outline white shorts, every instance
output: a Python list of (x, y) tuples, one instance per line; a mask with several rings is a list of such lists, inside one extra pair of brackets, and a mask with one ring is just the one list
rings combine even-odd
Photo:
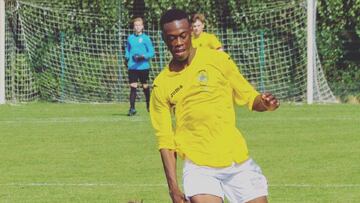
[(204, 166), (198, 166), (189, 160), (185, 160), (183, 171), (183, 178), (184, 192), (187, 199), (193, 196), (201, 194), (208, 194), (217, 196), (224, 199), (224, 196), (231, 202), (237, 203), (246, 202), (259, 197), (268, 195), (268, 188), (267, 181), (260, 168), (252, 159), (250, 159), (241, 164), (234, 163), (230, 166), (225, 168), (215, 168)]

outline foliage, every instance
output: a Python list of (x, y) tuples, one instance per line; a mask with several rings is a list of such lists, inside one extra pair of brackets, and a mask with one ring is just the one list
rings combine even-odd
[[(229, 0), (225, 1), (219, 0), (210, 1), (206, 0), (193, 1), (189, 0), (70, 0), (62, 0), (51, 2), (36, 0), (23, 0), (20, 5), (38, 5), (34, 7), (28, 6), (23, 14), (27, 16), (39, 8), (46, 8), (41, 18), (32, 19), (40, 28), (45, 20), (55, 24), (56, 29), (49, 29), (46, 35), (35, 29), (29, 30), (38, 37), (38, 42), (34, 44), (35, 48), (32, 60), (34, 69), (38, 75), (44, 74), (50, 81), (54, 80), (54, 85), (61, 84), (49, 76), (58, 76), (51, 73), (44, 66), (42, 62), (48, 51), (60, 46), (60, 32), (66, 33), (67, 40), (71, 41), (81, 36), (88, 37), (96, 33), (113, 33), (120, 29), (131, 29), (130, 23), (132, 18), (136, 16), (141, 16), (145, 18), (146, 28), (157, 29), (160, 17), (163, 11), (172, 7), (184, 9), (191, 13), (200, 12), (205, 14), (207, 21), (207, 29), (220, 29), (220, 32), (227, 33), (237, 30), (253, 32), (258, 32), (259, 30), (272, 31), (273, 40), (277, 41), (288, 38), (303, 38), (305, 33), (293, 32), (295, 24), (281, 23), (290, 17), (281, 13), (274, 18), (274, 23), (263, 26), (264, 15), (255, 15), (265, 9), (272, 10), (275, 3), (293, 4), (299, 2), (298, 0), (288, 1), (266, 1), (256, 0), (252, 1), (240, 0)], [(360, 61), (358, 57), (360, 53), (360, 0), (347, 0), (335, 1), (317, 0), (317, 37), (318, 53), (329, 84), (337, 95), (351, 94), (355, 95), (359, 94), (360, 86), (359, 78), (360, 72)], [(60, 22), (55, 22), (46, 18), (50, 13), (58, 19), (64, 19)], [(244, 15), (249, 9), (256, 14), (252, 16)], [(7, 5), (15, 5), (15, 0), (6, 0)], [(43, 76), (39, 81), (39, 87), (45, 80)], [(126, 35), (121, 35), (121, 41), (124, 41)], [(300, 45), (294, 44), (289, 46), (297, 47)], [(299, 49), (297, 54), (303, 54)], [(89, 40), (88, 44), (95, 44)], [(281, 33), (277, 30), (286, 30)], [(91, 59), (96, 61), (101, 59)], [(254, 19), (250, 22), (249, 18)], [(285, 24), (289, 27), (284, 28)]]
[(360, 54), (360, 0), (350, 0), (334, 1), (318, 0), (317, 33), (317, 39), (320, 58), (322, 64), (330, 85), (335, 93), (341, 97), (350, 94), (355, 95), (360, 93), (360, 62), (359, 58)]

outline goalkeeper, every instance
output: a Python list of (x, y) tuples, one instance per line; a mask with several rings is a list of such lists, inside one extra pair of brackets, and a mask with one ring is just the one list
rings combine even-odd
[[(161, 18), (160, 22), (163, 38), (172, 56), (170, 63), (157, 77), (154, 82), (150, 102), (150, 116), (158, 140), (158, 144), (171, 197), (174, 203), (189, 201), (199, 203), (222, 203), (225, 197), (231, 202), (235, 203), (246, 202), (267, 202), (267, 181), (260, 168), (249, 155), (246, 143), (236, 126), (234, 104), (247, 105), (250, 110), (259, 111), (273, 111), (279, 107), (279, 101), (270, 93), (259, 94), (238, 71), (238, 67), (225, 52), (202, 48), (191, 48), (191, 25), (187, 15), (183, 10), (172, 9), (165, 12)], [(179, 188), (176, 176), (176, 159), (177, 155), (184, 159), (183, 178), (184, 194)], [(173, 130), (171, 111), (175, 113), (175, 126)]]
[(143, 32), (144, 27), (142, 18), (138, 17), (133, 20), (133, 25), (134, 33), (128, 36), (127, 41), (125, 52), (125, 57), (127, 61), (128, 71), (128, 77), (130, 85), (130, 108), (127, 116), (132, 116), (136, 114), (135, 106), (136, 94), (137, 89), (138, 81), (141, 83), (145, 97), (147, 110), (149, 110), (149, 104), (150, 92), (148, 84), (149, 72), (150, 65), (149, 61), (154, 55), (154, 49), (150, 37)]

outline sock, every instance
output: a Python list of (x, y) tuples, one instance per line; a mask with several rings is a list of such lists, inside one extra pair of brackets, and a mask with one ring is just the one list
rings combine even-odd
[(138, 88), (131, 87), (130, 90), (130, 107), (131, 109), (135, 109), (136, 92), (136, 89)]
[(150, 88), (149, 87), (147, 88), (143, 88), (144, 96), (145, 94), (146, 105), (147, 109), (149, 109), (149, 105), (150, 95)]

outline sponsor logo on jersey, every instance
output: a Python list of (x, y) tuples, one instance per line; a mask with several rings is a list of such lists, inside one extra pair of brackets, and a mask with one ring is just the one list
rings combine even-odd
[(170, 97), (171, 95), (171, 98), (175, 96), (183, 87), (184, 86), (180, 85), (172, 91)]

